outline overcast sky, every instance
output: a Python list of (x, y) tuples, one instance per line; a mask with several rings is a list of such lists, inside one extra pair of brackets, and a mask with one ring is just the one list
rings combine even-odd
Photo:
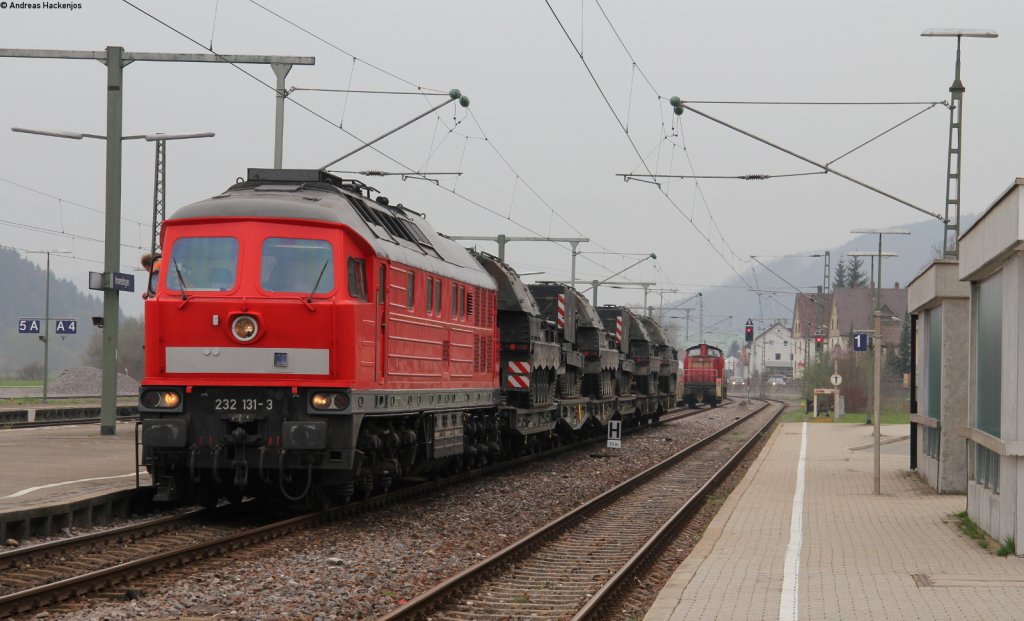
[[(659, 187), (615, 175), (646, 170), (662, 174), (736, 175), (809, 173), (819, 170), (692, 113), (674, 118), (666, 100), (675, 95), (689, 101), (919, 102), (884, 106), (746, 105), (693, 102), (692, 106), (819, 162), (828, 162), (921, 111), (918, 117), (833, 164), (835, 168), (929, 211), (942, 212), (949, 110), (926, 102), (948, 101), (955, 56), (955, 39), (919, 37), (926, 28), (991, 28), (999, 39), (964, 39), (964, 212), (980, 212), (1023, 170), (1020, 62), (1024, 55), (1024, 12), (1019, 1), (706, 2), (551, 0), (557, 19), (544, 1), (367, 2), (251, 0), (139, 0), (135, 5), (199, 42), (200, 46), (131, 6), (115, 0), (79, 0), (76, 10), (0, 7), (0, 41), (8, 48), (95, 50), (118, 44), (128, 51), (300, 55), (316, 56), (316, 66), (293, 68), (287, 85), (299, 88), (440, 92), (457, 87), (471, 98), (470, 114), (451, 105), (377, 144), (384, 155), (367, 150), (336, 166), (340, 170), (463, 172), (433, 183), (384, 176), (367, 180), (391, 199), (425, 213), (438, 231), (454, 235), (587, 236), (577, 270), (581, 280), (604, 279), (640, 259), (611, 253), (657, 253), (657, 262), (646, 262), (615, 279), (656, 281), (660, 287), (691, 291), (749, 269), (749, 255), (776, 255), (830, 248), (849, 240), (851, 228), (895, 226), (928, 218), (924, 214), (830, 174), (752, 181), (711, 179), (667, 181)], [(106, 69), (97, 61), (0, 58), (0, 244), (27, 250), (68, 248), (75, 258), (53, 258), (54, 271), (86, 288), (88, 271), (101, 271), (103, 222), (103, 210), (104, 144), (99, 140), (74, 141), (12, 133), (11, 126), (105, 133)], [(138, 62), (125, 68), (124, 133), (214, 131), (216, 138), (168, 143), (168, 211), (223, 191), (249, 168), (273, 164), (274, 97), (269, 87), (230, 65)], [(360, 144), (336, 125), (363, 139), (374, 138), (443, 100), (419, 95), (342, 94), (298, 90), (289, 97), (325, 118), (288, 103), (285, 124), (284, 166), (316, 168)], [(153, 192), (153, 144), (135, 140), (124, 144), (122, 267), (132, 270), (149, 242)], [(569, 250), (547, 243), (509, 244), (507, 258), (520, 272), (545, 272), (533, 279), (568, 279)], [(601, 289), (601, 302), (640, 302), (638, 293)], [(254, 65), (244, 68), (263, 83), (274, 84), (270, 67)], [(126, 313), (142, 312), (138, 293), (121, 296)]]

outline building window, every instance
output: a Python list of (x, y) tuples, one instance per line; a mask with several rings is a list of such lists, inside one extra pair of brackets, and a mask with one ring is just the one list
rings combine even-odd
[(974, 444), (974, 459), (975, 463), (974, 474), (974, 478), (978, 484), (990, 489), (997, 494), (999, 493), (1000, 475), (1000, 456), (996, 453), (979, 444)]
[(927, 337), (925, 341), (927, 363), (925, 367), (925, 380), (927, 387), (926, 395), (927, 401), (926, 414), (931, 418), (940, 419), (941, 405), (941, 364), (942, 352), (941, 345), (942, 331), (941, 327), (942, 309), (938, 307), (927, 312), (926, 316), (927, 328)]
[(1003, 371), (1001, 361), (1003, 288), (1002, 283), (1002, 272), (998, 272), (974, 286), (972, 321), (976, 342), (972, 347), (973, 351), (976, 389), (974, 427), (996, 437), (1001, 437), (1001, 377)]
[(924, 430), (924, 454), (935, 459), (939, 459), (940, 455), (940, 443), (941, 433), (939, 428), (925, 427)]
[(775, 356), (775, 360), (781, 360), (781, 355), (780, 353), (776, 353)]

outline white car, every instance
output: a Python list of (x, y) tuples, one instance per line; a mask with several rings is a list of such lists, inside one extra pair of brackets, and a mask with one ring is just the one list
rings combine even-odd
[(778, 375), (774, 376), (768, 377), (768, 386), (785, 386), (786, 382), (785, 377)]

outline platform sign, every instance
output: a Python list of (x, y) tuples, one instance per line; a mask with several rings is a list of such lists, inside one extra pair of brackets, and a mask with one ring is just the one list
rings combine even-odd
[(59, 335), (77, 334), (77, 319), (55, 319), (55, 333)]
[(112, 272), (111, 288), (118, 291), (127, 292), (134, 292), (134, 275), (124, 273)]
[(865, 333), (856, 333), (854, 336), (854, 351), (867, 351), (870, 335)]
[(36, 334), (40, 333), (43, 320), (38, 318), (19, 318), (18, 325), (18, 330), (19, 334)]
[(621, 448), (621, 428), (622, 422), (619, 420), (611, 420), (608, 424), (608, 433), (607, 448)]

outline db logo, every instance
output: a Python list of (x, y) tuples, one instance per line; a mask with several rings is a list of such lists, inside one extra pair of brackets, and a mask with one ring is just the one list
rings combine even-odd
[(5, 9), (7, 8), (8, 4), (7, 2), (0, 2), (0, 9)]

